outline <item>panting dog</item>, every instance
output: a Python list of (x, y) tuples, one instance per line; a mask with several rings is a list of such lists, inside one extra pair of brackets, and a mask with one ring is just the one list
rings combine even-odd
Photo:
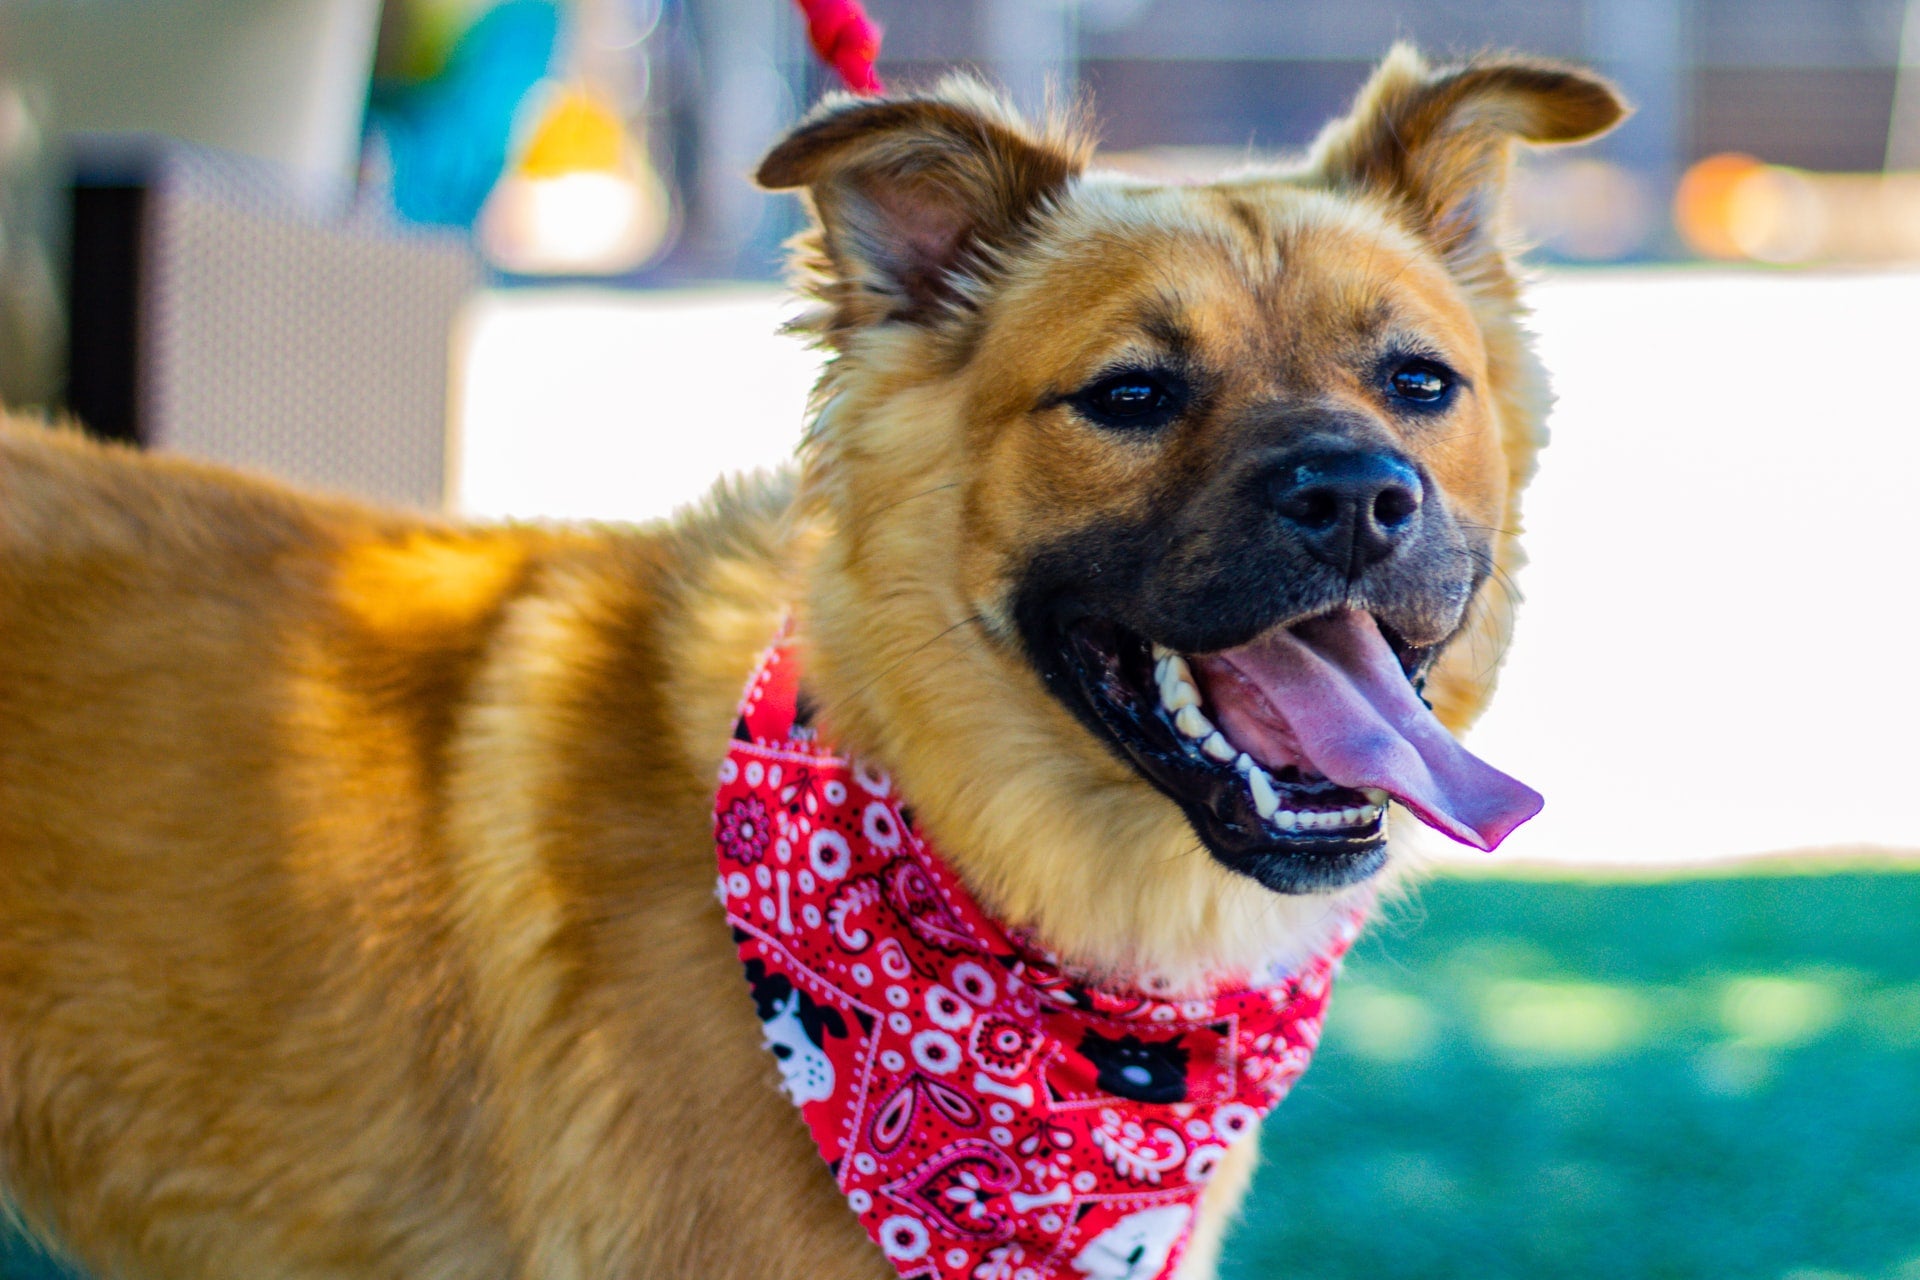
[(1500, 207), (1514, 145), (1583, 140), (1622, 116), (1615, 92), (1581, 70), (1505, 57), (1436, 70), (1400, 48), (1300, 162), (1177, 187), (1099, 172), (1071, 124), (1032, 125), (964, 79), (916, 96), (828, 101), (767, 156), (759, 180), (803, 193), (814, 222), (794, 251), (812, 311), (797, 325), (829, 353), (795, 474), (729, 484), (672, 524), (627, 530), (471, 527), (363, 508), (23, 424), (0, 433), (0, 1196), (99, 1277), (700, 1277), (1206, 1277), (1252, 1170), (1259, 1121), (1307, 1062), (1338, 955), (1397, 866), (1388, 832), (1418, 822), (1484, 849), (1534, 812), (1539, 798), (1453, 741), (1484, 701), (1511, 612), (1499, 597), (1548, 396), (1526, 337)]

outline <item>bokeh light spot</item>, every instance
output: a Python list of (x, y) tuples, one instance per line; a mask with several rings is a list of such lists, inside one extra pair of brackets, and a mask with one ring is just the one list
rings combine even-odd
[(1644, 1001), (1623, 987), (1581, 982), (1507, 980), (1490, 984), (1482, 997), (1480, 1009), (1482, 1030), (1487, 1039), (1502, 1050), (1521, 1056), (1571, 1060), (1595, 1060), (1613, 1056), (1636, 1046), (1648, 1022)]

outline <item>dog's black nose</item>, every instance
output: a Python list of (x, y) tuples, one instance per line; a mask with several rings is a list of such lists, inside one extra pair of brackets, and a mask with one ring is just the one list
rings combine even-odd
[(1408, 462), (1390, 453), (1349, 448), (1325, 447), (1288, 454), (1279, 460), (1266, 477), (1267, 496), (1275, 512), (1298, 531), (1305, 547), (1320, 560), (1353, 576), (1390, 555), (1415, 529), (1425, 493), (1420, 475)]

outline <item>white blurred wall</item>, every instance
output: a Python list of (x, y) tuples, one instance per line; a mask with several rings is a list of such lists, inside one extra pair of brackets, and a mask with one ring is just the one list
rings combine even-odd
[[(1560, 392), (1553, 439), (1527, 503), (1525, 604), (1498, 700), (1472, 738), (1474, 748), (1547, 794), (1546, 813), (1507, 842), (1503, 857), (1662, 863), (1864, 843), (1920, 852), (1920, 818), (1911, 802), (1920, 710), (1914, 655), (1920, 524), (1920, 402), (1911, 342), (1920, 328), (1920, 275), (1835, 277), (1686, 272), (1560, 275), (1534, 291), (1540, 344)], [(816, 358), (776, 330), (788, 305), (773, 291), (739, 289), (695, 294), (495, 293), (474, 308), (460, 378), (458, 501), (473, 515), (629, 519), (657, 517), (700, 493), (719, 472), (778, 464), (795, 445)]]

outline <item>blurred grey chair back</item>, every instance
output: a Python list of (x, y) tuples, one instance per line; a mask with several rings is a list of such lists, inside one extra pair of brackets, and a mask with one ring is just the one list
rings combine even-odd
[(480, 269), (463, 237), (419, 230), (294, 192), (270, 167), (232, 155), (159, 139), (94, 138), (78, 147), (69, 292), (69, 408), (91, 431), (152, 447), (263, 471), (309, 486), (418, 507), (443, 506), (448, 482), (453, 335), (463, 305), (480, 281)]

